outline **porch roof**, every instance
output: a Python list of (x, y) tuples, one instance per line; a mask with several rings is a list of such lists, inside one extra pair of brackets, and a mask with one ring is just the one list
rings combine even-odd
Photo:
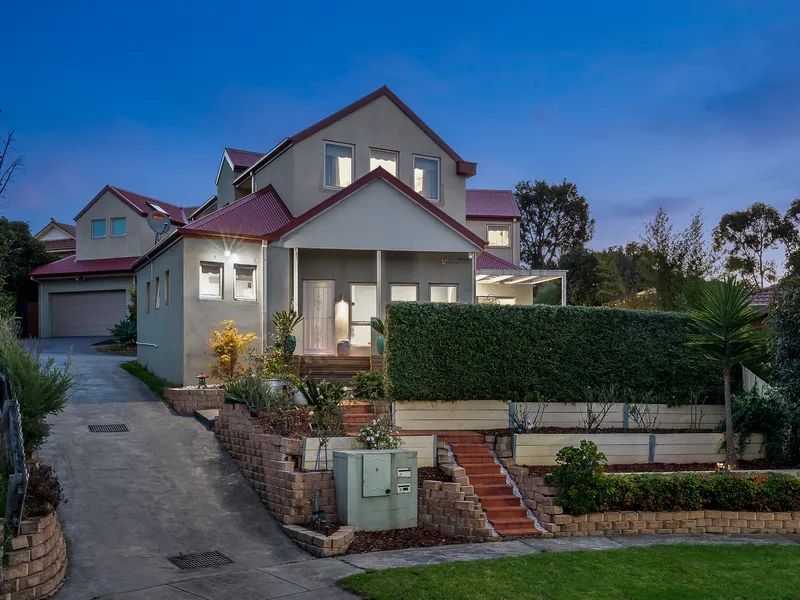
[(527, 269), (513, 264), (499, 257), (484, 251), (476, 259), (476, 282), (487, 284), (537, 284), (556, 279), (566, 279), (567, 270), (555, 270)]

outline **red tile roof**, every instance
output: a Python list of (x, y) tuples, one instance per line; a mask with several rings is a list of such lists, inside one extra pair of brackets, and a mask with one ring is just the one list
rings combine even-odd
[(42, 242), (45, 246), (48, 252), (55, 253), (59, 253), (69, 251), (75, 251), (76, 247), (76, 240), (73, 238), (66, 238), (62, 239), (46, 240)]
[(292, 215), (274, 188), (270, 185), (262, 190), (249, 195), (193, 222), (181, 228), (181, 232), (185, 234), (212, 234), (260, 238), (264, 238), (284, 226), (292, 220)]
[(29, 275), (36, 278), (112, 274), (132, 274), (132, 264), (140, 257), (129, 257), (86, 260), (79, 260), (73, 255), (36, 268)]
[(481, 270), (526, 270), (521, 267), (516, 265), (488, 252), (484, 251), (479, 254), (476, 258), (476, 269)]
[(235, 170), (244, 170), (254, 165), (258, 160), (264, 156), (264, 153), (233, 149), (229, 148), (225, 148), (225, 151), (233, 164)]
[(774, 285), (758, 289), (752, 291), (750, 297), (750, 302), (753, 307), (758, 308), (767, 308), (774, 294), (775, 288)]
[(165, 210), (174, 224), (179, 226), (185, 224), (188, 220), (180, 207), (171, 203), (155, 199), (132, 192), (110, 185), (106, 185), (95, 197), (75, 218), (76, 221), (105, 193), (109, 191), (127, 205), (142, 216), (146, 216), (153, 209), (152, 205), (154, 204)]
[(378, 167), (346, 187), (340, 190), (299, 216), (283, 227), (273, 233), (270, 239), (277, 240), (284, 235), (295, 229), (373, 181), (381, 178), (411, 200), (480, 248), (484, 247), (487, 242), (419, 194), (407, 185), (381, 167)]
[(519, 207), (511, 190), (466, 189), (466, 214), (468, 219), (506, 219), (521, 218)]

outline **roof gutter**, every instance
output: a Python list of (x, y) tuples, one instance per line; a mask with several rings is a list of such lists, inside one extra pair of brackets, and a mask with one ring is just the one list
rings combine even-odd
[[(140, 267), (146, 264), (148, 260), (150, 260), (173, 245), (180, 238), (181, 228), (177, 228), (166, 237), (163, 242), (152, 247), (148, 250), (131, 265), (131, 269), (135, 272)], [(174, 236), (174, 239), (170, 240)]]

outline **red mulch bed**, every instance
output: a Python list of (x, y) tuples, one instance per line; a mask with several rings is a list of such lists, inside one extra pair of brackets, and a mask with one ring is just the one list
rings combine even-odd
[[(605, 473), (637, 473), (691, 471), (717, 471), (716, 463), (697, 463), (679, 463), (623, 464), (605, 465)], [(739, 470), (757, 470), (774, 468), (767, 459), (758, 459), (754, 460), (739, 460)], [(531, 475), (545, 475), (552, 472), (555, 466), (541, 466), (519, 465), (529, 469)]]
[(384, 531), (357, 531), (354, 540), (349, 549), (347, 554), (354, 554), (371, 552), (415, 548), (422, 548), (446, 545), (469, 543), (469, 538), (445, 536), (439, 533), (427, 531), (420, 528), (401, 529)]
[[(602, 428), (592, 434), (634, 434), (651, 433), (656, 434), (679, 433), (711, 433), (715, 432), (715, 428), (703, 429), (692, 431), (688, 429), (673, 429), (663, 428), (650, 431), (643, 431), (639, 429), (631, 428), (611, 427), (613, 428)], [(543, 433), (553, 433), (557, 434), (574, 433), (587, 434), (586, 429), (579, 427), (561, 427), (552, 426), (548, 427), (543, 427), (534, 431), (531, 435)], [(513, 428), (504, 428), (502, 429), (478, 430), (480, 434), (500, 436), (510, 435), (516, 432)]]
[(453, 481), (443, 470), (438, 467), (420, 467), (418, 470), (418, 487), (422, 489), (422, 481), (429, 480), (447, 482)]

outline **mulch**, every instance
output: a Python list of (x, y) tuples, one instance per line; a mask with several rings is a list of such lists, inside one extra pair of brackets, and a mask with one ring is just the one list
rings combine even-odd
[[(716, 430), (712, 428), (694, 431), (684, 428), (665, 428), (655, 429), (651, 431), (645, 431), (633, 428), (609, 427), (611, 428), (602, 428), (592, 434), (635, 434), (650, 433), (657, 434), (680, 433), (712, 433)], [(586, 429), (579, 427), (565, 427), (550, 426), (540, 428), (530, 433), (531, 435), (540, 434), (559, 434), (574, 433), (587, 434)], [(480, 430), (478, 432), (484, 435), (506, 436), (517, 432), (511, 428), (504, 428), (502, 429)]]
[(415, 548), (423, 548), (446, 545), (469, 543), (469, 538), (453, 536), (446, 536), (439, 533), (427, 531), (418, 527), (384, 531), (357, 531), (354, 540), (349, 549), (348, 554)]
[[(717, 463), (706, 463), (696, 462), (694, 463), (655, 463), (633, 464), (621, 464), (605, 465), (605, 473), (644, 473), (690, 471), (717, 471)], [(774, 466), (765, 459), (757, 459), (755, 460), (739, 460), (739, 471), (770, 469)], [(546, 465), (519, 465), (529, 469), (530, 475), (545, 475), (552, 472), (555, 467)]]
[(429, 480), (447, 482), (453, 481), (440, 467), (420, 467), (418, 470), (418, 487), (422, 489), (422, 481)]

